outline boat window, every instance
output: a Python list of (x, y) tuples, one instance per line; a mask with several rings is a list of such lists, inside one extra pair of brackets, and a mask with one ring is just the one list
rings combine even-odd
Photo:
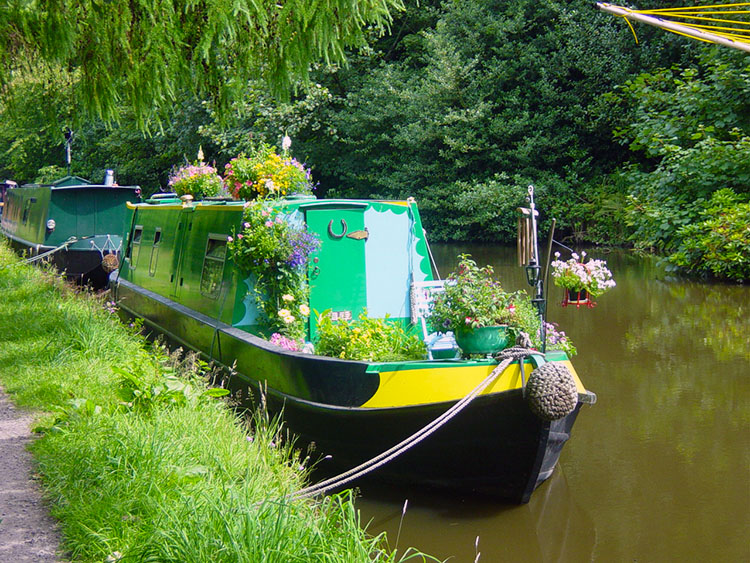
[(209, 234), (206, 247), (200, 286), (200, 291), (203, 295), (214, 299), (218, 298), (220, 291), (226, 254), (227, 235), (219, 235)]
[(161, 235), (161, 228), (156, 228), (154, 236), (154, 240), (150, 258), (149, 267), (149, 274), (152, 278), (154, 276), (158, 261), (158, 257), (160, 245)]
[(132, 270), (136, 268), (140, 250), (143, 228), (143, 226), (136, 225), (133, 231), (132, 239), (132, 243), (128, 247), (128, 253), (127, 257), (129, 260), (129, 265)]
[(25, 202), (24, 210), (23, 211), (22, 222), (23, 224), (27, 224), (28, 218), (29, 218), (30, 208), (34, 200), (30, 199)]

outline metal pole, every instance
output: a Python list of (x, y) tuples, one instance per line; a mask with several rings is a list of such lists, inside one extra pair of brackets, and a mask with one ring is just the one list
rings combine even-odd
[(64, 134), (65, 138), (66, 152), (67, 174), (69, 177), (71, 174), (71, 147), (73, 140), (74, 133), (70, 128), (66, 128)]

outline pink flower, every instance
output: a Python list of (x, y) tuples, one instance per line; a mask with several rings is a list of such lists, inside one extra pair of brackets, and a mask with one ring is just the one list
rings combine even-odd
[(472, 323), (473, 321), (471, 317), (466, 317), (465, 322), (467, 325)]
[(227, 242), (232, 242), (234, 240), (233, 237), (229, 236), (227, 238)]
[(243, 239), (243, 235), (242, 234), (238, 234), (237, 236), (238, 240), (239, 240)]
[(263, 217), (267, 217), (269, 214), (266, 210), (263, 210), (262, 209), (261, 214)]
[(247, 229), (251, 226), (249, 222), (245, 222), (244, 224), (243, 222), (243, 228)]
[(273, 226), (273, 222), (269, 220), (265, 222), (265, 226), (270, 228), (271, 227)]

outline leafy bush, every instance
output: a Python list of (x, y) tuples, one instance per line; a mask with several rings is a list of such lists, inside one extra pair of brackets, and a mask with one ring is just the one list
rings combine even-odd
[(679, 269), (688, 273), (700, 275), (708, 275), (721, 279), (743, 282), (750, 280), (750, 202), (740, 203), (740, 197), (729, 189), (723, 189), (714, 193), (710, 200), (701, 212), (702, 221), (682, 227), (677, 234), (680, 241), (678, 250), (668, 257), (668, 261)]
[(358, 319), (349, 320), (341, 319), (333, 321), (327, 311), (318, 316), (316, 354), (346, 359), (376, 362), (417, 360), (426, 358), (426, 348), (419, 335), (404, 328), (400, 323), (389, 321), (387, 317), (383, 319), (368, 318), (366, 312), (362, 313)]

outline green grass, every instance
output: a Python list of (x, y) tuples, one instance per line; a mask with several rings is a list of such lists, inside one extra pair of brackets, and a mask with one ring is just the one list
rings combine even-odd
[(384, 536), (369, 537), (361, 525), (350, 491), (316, 500), (288, 501), (285, 496), (305, 486), (307, 470), (277, 423), (256, 412), (253, 424), (237, 416), (226, 401), (215, 398), (205, 382), (205, 364), (151, 345), (106, 309), (106, 297), (75, 291), (50, 272), (21, 265), (3, 242), (0, 252), (0, 381), (17, 404), (46, 413), (39, 422), (40, 439), (31, 446), (53, 515), (60, 521), (66, 553), (76, 561), (121, 561), (334, 562), (434, 560), (411, 549), (402, 554), (389, 550)]

